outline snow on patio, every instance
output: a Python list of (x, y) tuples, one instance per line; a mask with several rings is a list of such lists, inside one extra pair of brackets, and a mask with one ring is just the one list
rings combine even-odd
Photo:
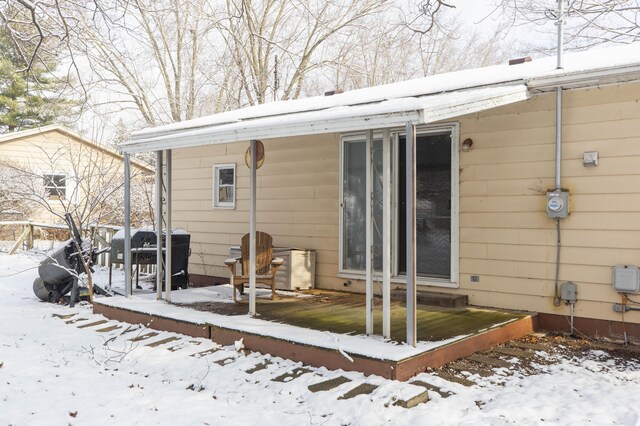
[[(90, 305), (84, 304), (71, 308), (39, 302), (32, 292), (32, 282), (37, 273), (37, 259), (34, 254), (11, 256), (0, 254), (0, 424), (225, 424), (331, 425), (354, 424), (550, 424), (639, 424), (640, 412), (635, 396), (640, 392), (640, 361), (634, 358), (618, 358), (599, 350), (536, 352), (527, 369), (515, 357), (510, 368), (494, 368), (491, 377), (466, 374), (476, 384), (468, 387), (444, 379), (436, 372), (420, 375), (415, 379), (439, 388), (440, 392), (429, 392), (430, 401), (409, 409), (393, 406), (393, 397), (409, 395), (417, 386), (354, 373), (307, 367), (308, 372), (298, 363), (255, 353), (244, 354), (233, 346), (219, 348), (212, 341), (163, 332), (150, 336), (153, 330), (112, 321), (90, 326), (105, 318), (92, 314)], [(341, 376), (351, 380), (331, 390), (311, 393), (308, 386)], [(377, 386), (371, 394), (345, 399), (337, 399), (362, 383)], [(75, 314), (67, 319), (53, 316)], [(112, 329), (102, 333), (97, 329)], [(284, 380), (272, 380), (284, 375)]]
[[(477, 333), (497, 328), (525, 317), (519, 314), (472, 308), (443, 308), (418, 306), (418, 342), (416, 348), (394, 340), (386, 340), (381, 336), (364, 336), (364, 296), (316, 290), (315, 294), (277, 290), (278, 300), (270, 301), (270, 289), (257, 288), (258, 317), (254, 318), (247, 314), (247, 304), (233, 304), (232, 288), (229, 284), (208, 287), (171, 291), (171, 305), (162, 300), (156, 300), (155, 292), (138, 291), (129, 299), (121, 297), (95, 299), (99, 305), (126, 310), (198, 325), (211, 325), (329, 350), (337, 350), (350, 359), (348, 354), (364, 356), (370, 359), (393, 361), (402, 361), (464, 339)], [(392, 323), (392, 335), (404, 339), (404, 308), (400, 303), (392, 301), (392, 309), (397, 316)], [(113, 285), (120, 293), (124, 293), (124, 278), (121, 272), (113, 280)], [(94, 278), (94, 282), (106, 284), (104, 272), (100, 270)], [(142, 288), (152, 287), (153, 283), (143, 281)], [(381, 328), (381, 318), (377, 318), (377, 328)]]

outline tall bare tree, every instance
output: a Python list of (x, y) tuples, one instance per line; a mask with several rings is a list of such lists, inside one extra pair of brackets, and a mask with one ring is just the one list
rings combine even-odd
[[(498, 55), (478, 41), (484, 38), (462, 36), (446, 17), (454, 10), (452, 0), (334, 0), (318, 1), (296, 0), (156, 0), (42, 0), (38, 2), (14, 0), (28, 18), (23, 21), (38, 28), (36, 40), (52, 38), (69, 50), (70, 69), (76, 69), (96, 115), (106, 112), (125, 118), (127, 126), (152, 126), (279, 99), (292, 99), (321, 93), (329, 88), (356, 88), (380, 84), (462, 67), (491, 63)], [(14, 31), (20, 26), (14, 21)]]
[[(132, 108), (140, 114), (147, 126), (190, 119), (198, 115), (198, 100), (208, 81), (202, 74), (206, 70), (213, 46), (207, 43), (207, 37), (213, 26), (201, 14), (203, 0), (180, 1), (176, 0), (96, 0), (75, 11), (75, 22), (74, 47), (76, 54), (87, 60), (93, 77), (88, 79), (90, 86), (114, 93), (123, 108)], [(105, 101), (96, 98), (98, 104)], [(206, 47), (206, 55), (201, 54)]]
[[(588, 48), (598, 44), (607, 43), (630, 43), (640, 41), (640, 0), (564, 0), (564, 17), (567, 46), (571, 48)], [(549, 23), (557, 20), (557, 1), (549, 0), (497, 0), (495, 13), (505, 14), (515, 26), (546, 27), (553, 31)]]
[(463, 24), (458, 15), (458, 9), (444, 6), (430, 14), (424, 16), (424, 9), (416, 7), (415, 3), (409, 2), (402, 7), (392, 8), (383, 16), (372, 16), (365, 19), (361, 25), (366, 29), (356, 28), (349, 35), (354, 39), (345, 44), (334, 43), (335, 58), (331, 63), (332, 67), (323, 71), (323, 81), (333, 83), (333, 87), (348, 89), (378, 85), (445, 72), (502, 63), (517, 52), (519, 46), (512, 44), (508, 45), (502, 38), (504, 27), (498, 24), (493, 31), (481, 31), (471, 26)]
[(341, 38), (351, 29), (358, 26), (365, 18), (383, 12), (390, 3), (386, 0), (329, 0), (320, 2), (301, 0), (265, 0), (261, 2), (246, 0), (226, 0), (225, 19), (221, 20), (219, 28), (229, 50), (229, 58), (235, 74), (235, 88), (241, 97), (241, 103), (257, 104), (276, 99), (292, 99), (300, 97), (304, 92), (306, 78), (321, 67), (326, 65), (333, 55), (322, 49), (332, 41)]

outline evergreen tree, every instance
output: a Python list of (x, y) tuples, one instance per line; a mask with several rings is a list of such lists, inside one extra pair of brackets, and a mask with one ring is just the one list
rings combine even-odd
[(26, 67), (24, 60), (14, 41), (9, 36), (5, 28), (0, 26), (0, 134), (52, 124), (59, 117), (69, 115), (74, 103), (62, 95), (67, 81), (58, 79), (52, 73), (56, 66), (56, 62), (50, 59), (45, 61), (36, 61), (28, 71), (23, 71)]

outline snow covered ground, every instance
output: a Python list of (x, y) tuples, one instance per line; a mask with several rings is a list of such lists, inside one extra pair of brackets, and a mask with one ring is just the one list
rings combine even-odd
[[(478, 384), (468, 387), (445, 380), (434, 373), (420, 375), (416, 379), (440, 387), (445, 397), (430, 391), (430, 401), (409, 409), (393, 406), (393, 398), (410, 395), (417, 386), (354, 373), (308, 368), (309, 372), (292, 379), (272, 380), (303, 366), (298, 363), (255, 353), (245, 354), (234, 347), (219, 347), (210, 341), (164, 332), (149, 336), (154, 330), (112, 321), (91, 325), (105, 318), (92, 314), (89, 304), (71, 308), (39, 302), (32, 292), (32, 282), (37, 272), (37, 256), (0, 254), (0, 425), (117, 424), (224, 425), (276, 425), (481, 424), (597, 424), (640, 424), (640, 405), (636, 402), (640, 389), (640, 360), (614, 358), (604, 352), (593, 350), (579, 356), (537, 352), (531, 364), (534, 374), (525, 374), (514, 358), (513, 368), (496, 369), (491, 377), (467, 376)], [(328, 391), (312, 393), (307, 386), (338, 376), (352, 380)], [(340, 400), (341, 396), (363, 382), (379, 386), (371, 394)], [(154, 346), (147, 345), (170, 338), (174, 339)], [(263, 369), (252, 372), (253, 367), (265, 365)], [(57, 315), (75, 314), (67, 319)]]

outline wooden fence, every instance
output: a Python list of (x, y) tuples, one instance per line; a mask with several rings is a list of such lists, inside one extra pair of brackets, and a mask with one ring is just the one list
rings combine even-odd
[[(37, 228), (70, 231), (67, 225), (50, 224), (28, 221), (0, 221), (0, 228), (6, 226), (14, 226), (22, 228), (22, 232), (9, 251), (10, 255), (15, 254), (18, 249), (31, 250), (34, 246), (34, 230)], [(83, 230), (84, 237), (91, 239), (96, 250), (100, 250), (111, 246), (112, 239), (116, 232), (122, 228), (121, 226), (103, 225), (90, 225), (87, 229)], [(95, 264), (102, 266), (109, 266), (111, 261), (111, 256), (110, 251), (106, 251), (98, 256)], [(155, 265), (139, 265), (140, 272), (145, 273), (153, 273), (155, 270)], [(122, 269), (124, 265), (116, 263), (112, 266), (117, 269)]]

